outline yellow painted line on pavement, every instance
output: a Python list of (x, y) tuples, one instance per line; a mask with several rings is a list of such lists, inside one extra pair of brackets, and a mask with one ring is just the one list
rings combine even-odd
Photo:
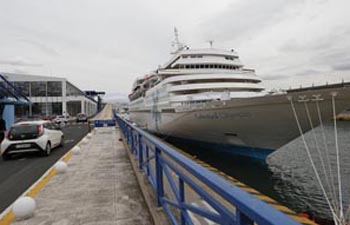
[(62, 160), (62, 161), (67, 163), (71, 158), (72, 158), (73, 154), (70, 150), (64, 157)]
[(12, 209), (5, 217), (4, 215), (4, 218), (0, 220), (0, 225), (8, 225), (12, 223), (15, 219), (15, 216), (13, 212), (12, 213)]
[(28, 197), (32, 197), (32, 198), (36, 197), (39, 193), (47, 184), (57, 173), (55, 169), (51, 169), (51, 171), (32, 189), (31, 189), (27, 195)]

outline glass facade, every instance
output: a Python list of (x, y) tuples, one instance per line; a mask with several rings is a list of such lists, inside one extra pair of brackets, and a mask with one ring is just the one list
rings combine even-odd
[(85, 94), (83, 92), (73, 85), (71, 83), (67, 82), (66, 85), (66, 95), (69, 96), (80, 96)]
[(46, 82), (40, 81), (38, 82), (31, 82), (31, 97), (35, 97), (46, 96), (47, 87), (46, 86)]
[[(66, 112), (73, 116), (84, 111), (89, 114), (92, 114), (96, 112), (96, 105), (94, 108), (92, 103), (82, 102), (83, 96), (85, 96), (85, 93), (67, 81), (18, 81), (13, 81), (12, 84), (23, 93), (23, 94), (31, 99), (32, 103), (30, 106), (18, 105), (15, 106), (15, 114), (17, 119), (32, 117), (41, 117), (51, 115), (63, 115), (63, 105), (62, 101), (64, 100), (63, 95), (64, 91), (63, 87), (65, 82), (66, 86), (66, 97), (71, 96), (71, 100), (67, 99), (66, 106)], [(75, 101), (75, 97), (77, 97)]]
[(29, 96), (30, 94), (30, 83), (28, 82), (15, 82), (13, 83), (16, 88), (22, 92), (25, 96)]
[(47, 92), (48, 96), (62, 96), (62, 82), (58, 81), (48, 81), (47, 84)]
[(39, 103), (33, 103), (32, 106), (32, 115), (35, 116), (55, 115), (62, 115), (62, 102), (43, 102)]
[(67, 103), (67, 113), (70, 115), (77, 115), (77, 114), (82, 112), (81, 105), (81, 101), (70, 101), (68, 102)]
[(25, 105), (16, 105), (15, 108), (15, 116), (17, 119), (18, 120), (24, 118), (28, 118), (29, 116), (29, 107), (31, 106)]

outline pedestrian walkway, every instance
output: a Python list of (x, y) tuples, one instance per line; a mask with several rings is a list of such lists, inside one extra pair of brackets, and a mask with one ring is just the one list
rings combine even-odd
[(86, 143), (81, 145), (81, 150), (80, 154), (73, 155), (72, 159), (68, 162), (68, 170), (62, 174), (57, 174), (39, 194), (35, 199), (37, 204), (37, 208), (33, 217), (26, 220), (13, 222), (16, 225), (75, 225), (81, 224), (88, 225), (129, 225), (138, 224), (145, 225), (152, 224), (150, 215), (140, 190), (133, 170), (122, 142), (118, 141), (119, 137), (118, 131), (113, 127), (105, 127), (101, 128), (95, 128), (93, 135)]

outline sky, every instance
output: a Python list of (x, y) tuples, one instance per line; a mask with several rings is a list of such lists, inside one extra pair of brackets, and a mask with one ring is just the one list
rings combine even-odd
[(235, 49), (246, 67), (255, 69), (258, 76), (262, 77), (267, 88), (287, 88), (344, 81), (350, 81), (350, 0), (344, 0), (226, 0), (146, 0), (0, 0), (0, 71), (50, 76), (65, 77), (83, 90), (107, 91), (107, 99), (126, 97), (130, 90), (134, 79), (143, 75), (169, 60), (172, 49), (171, 43), (174, 39), (174, 27), (178, 28), (181, 41), (193, 48), (207, 48), (209, 39), (214, 41), (213, 47), (227, 50)]

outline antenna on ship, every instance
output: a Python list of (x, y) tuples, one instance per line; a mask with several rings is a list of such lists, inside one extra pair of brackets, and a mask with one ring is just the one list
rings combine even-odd
[(213, 40), (209, 40), (208, 42), (210, 46), (210, 48), (213, 48), (213, 45), (214, 41)]
[(175, 54), (184, 49), (188, 47), (185, 45), (181, 42), (180, 42), (178, 30), (175, 26), (174, 28), (174, 33), (175, 39), (172, 43), (172, 47), (176, 47), (176, 49), (173, 53), (172, 51), (172, 54)]

